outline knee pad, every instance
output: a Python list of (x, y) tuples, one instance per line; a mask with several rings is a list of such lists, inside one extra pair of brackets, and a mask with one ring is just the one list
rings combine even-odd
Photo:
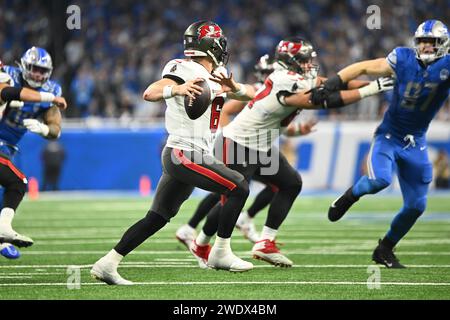
[(25, 184), (22, 180), (18, 180), (13, 183), (9, 184), (6, 186), (5, 187), (5, 192), (15, 192), (19, 193), (22, 197), (24, 196), (27, 190), (27, 184)]
[(415, 201), (413, 203), (405, 205), (406, 206), (410, 209), (420, 212), (418, 215), (420, 216), (425, 210), (426, 209), (427, 199), (426, 197), (422, 197), (415, 199)]
[(154, 211), (150, 209), (147, 213), (145, 217), (145, 219), (153, 220), (152, 219), (152, 215), (153, 217), (157, 216), (163, 219), (167, 222), (170, 222), (170, 219), (175, 215), (174, 213), (171, 217), (170, 214), (159, 213)]
[(294, 192), (298, 194), (301, 192), (302, 188), (302, 179), (300, 175), (301, 174), (297, 174), (290, 182), (285, 185), (279, 187), (280, 191), (289, 191), (287, 190)]
[(386, 178), (382, 177), (383, 178), (369, 179), (370, 184), (371, 184), (373, 189), (377, 192), (382, 190), (389, 186), (391, 183), (391, 179)]
[(229, 196), (235, 196), (244, 197), (248, 197), (249, 193), (249, 185), (246, 179), (243, 179), (237, 183), (237, 187), (231, 191), (228, 195)]

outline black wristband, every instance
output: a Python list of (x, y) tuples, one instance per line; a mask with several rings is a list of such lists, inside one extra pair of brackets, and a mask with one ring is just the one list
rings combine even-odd
[(5, 102), (7, 102), (15, 100), (20, 100), (20, 96), (22, 89), (21, 87), (13, 87), (9, 86), (2, 89), (0, 95), (0, 99)]
[(345, 106), (339, 91), (336, 91), (329, 94), (323, 104), (324, 108), (332, 109), (339, 108)]
[(339, 75), (337, 74), (329, 78), (324, 83), (325, 88), (331, 91), (346, 90), (348, 89), (348, 84), (343, 82)]

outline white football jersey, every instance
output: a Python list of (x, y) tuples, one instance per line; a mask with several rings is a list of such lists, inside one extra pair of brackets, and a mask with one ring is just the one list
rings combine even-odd
[[(176, 96), (166, 100), (167, 108), (165, 114), (165, 122), (168, 133), (167, 146), (188, 151), (196, 150), (203, 153), (210, 153), (219, 123), (220, 112), (224, 103), (225, 94), (216, 95), (217, 92), (222, 90), (220, 85), (208, 79), (212, 76), (203, 65), (189, 59), (174, 59), (167, 63), (162, 72), (162, 77), (172, 79), (178, 82), (186, 82), (198, 78), (202, 78), (206, 80), (211, 90), (211, 104), (202, 116), (194, 120), (190, 119), (185, 110), (184, 103), (185, 96)], [(226, 69), (222, 67), (215, 70), (227, 75)]]
[(266, 152), (271, 148), (273, 143), (297, 115), (301, 111), (296, 107), (292, 107), (284, 105), (279, 101), (281, 96), (295, 93), (315, 87), (317, 78), (309, 79), (304, 78), (299, 74), (287, 70), (283, 68), (276, 68), (274, 72), (267, 77), (263, 86), (257, 91), (254, 99), (248, 103), (244, 109), (232, 120), (230, 124), (223, 129), (223, 135), (248, 148)]
[[(8, 86), (12, 86), (14, 84), (12, 78), (7, 73), (0, 71), (0, 83), (10, 85)], [(0, 100), (0, 118), (3, 114), (3, 112), (7, 104), (6, 102), (1, 101), (1, 98)]]

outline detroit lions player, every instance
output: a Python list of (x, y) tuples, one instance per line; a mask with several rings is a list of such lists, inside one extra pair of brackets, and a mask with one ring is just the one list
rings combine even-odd
[[(2, 101), (15, 101), (7, 103), (0, 121), (0, 185), (4, 187), (2, 208), (0, 212), (0, 244), (8, 243), (23, 247), (32, 246), (33, 240), (14, 231), (11, 225), (15, 212), (26, 191), (27, 180), (24, 174), (13, 165), (12, 159), (18, 151), (17, 144), (28, 130), (49, 139), (55, 139), (59, 137), (61, 130), (61, 114), (58, 107), (65, 109), (67, 105), (64, 98), (60, 97), (62, 88), (56, 82), (49, 80), (52, 70), (52, 61), (50, 55), (42, 48), (32, 47), (22, 56), (19, 68), (8, 66), (3, 67), (3, 74), (7, 74), (8, 84), (16, 87), (16, 91), (6, 87), (2, 90)], [(19, 89), (19, 87), (26, 87), (37, 90), (30, 99), (25, 99), (25, 93), (30, 93), (30, 89)], [(3, 93), (6, 89), (11, 96), (4, 99)], [(14, 100), (33, 101), (20, 103)], [(43, 119), (43, 122), (39, 121), (39, 117)]]
[(394, 163), (396, 164), (404, 203), (402, 208), (393, 220), (390, 229), (373, 252), (372, 259), (376, 262), (384, 265), (389, 268), (405, 268), (394, 255), (393, 249), (412, 227), (416, 221), (425, 210), (427, 197), (428, 186), (432, 179), (432, 165), (428, 158), (426, 138), (425, 137), (429, 124), (449, 95), (450, 81), (450, 58), (449, 54), (450, 40), (448, 29), (440, 20), (428, 20), (418, 26), (414, 36), (415, 48), (397, 47), (386, 58), (364, 61), (350, 65), (339, 72), (337, 76), (324, 86), (332, 88), (341, 81), (345, 82), (364, 74), (379, 76), (392, 75), (396, 77), (393, 98), (381, 124), (376, 131), (367, 161), (368, 176), (364, 176), (330, 206), (328, 216), (331, 221), (338, 221), (362, 195), (377, 193), (391, 184)]

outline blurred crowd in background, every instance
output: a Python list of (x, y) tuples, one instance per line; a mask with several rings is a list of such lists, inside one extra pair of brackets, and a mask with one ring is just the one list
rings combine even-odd
[[(258, 58), (265, 53), (271, 53), (281, 38), (291, 35), (302, 35), (314, 44), (318, 53), (322, 75), (329, 76), (355, 61), (386, 56), (395, 46), (411, 46), (413, 34), (419, 23), (430, 18), (439, 19), (448, 24), (450, 15), (450, 0), (418, 0), (368, 1), (348, 0), (344, 1), (322, 0), (289, 1), (285, 0), (240, 0), (218, 1), (196, 0), (185, 1), (181, 0), (149, 1), (139, 0), (78, 0), (74, 1), (12, 0), (2, 0), (0, 7), (0, 58), (7, 64), (14, 64), (28, 47), (34, 45), (46, 48), (54, 59), (53, 79), (60, 81), (65, 96), (69, 99), (70, 107), (66, 112), (67, 118), (117, 118), (125, 122), (137, 119), (150, 122), (160, 121), (164, 114), (164, 104), (150, 104), (142, 100), (142, 93), (149, 83), (160, 78), (161, 71), (166, 62), (183, 54), (183, 33), (187, 26), (196, 20), (205, 19), (213, 20), (222, 26), (227, 37), (231, 55), (228, 67), (239, 82), (254, 82), (253, 67)], [(387, 105), (388, 96), (376, 96), (364, 100), (356, 105), (336, 111), (318, 113), (321, 119), (375, 120), (381, 117)], [(81, 30), (66, 29), (67, 5), (77, 4), (81, 10)], [(365, 26), (368, 18), (367, 7), (374, 4), (381, 8), (381, 29), (370, 30)], [(437, 118), (450, 121), (450, 104), (448, 100)]]

